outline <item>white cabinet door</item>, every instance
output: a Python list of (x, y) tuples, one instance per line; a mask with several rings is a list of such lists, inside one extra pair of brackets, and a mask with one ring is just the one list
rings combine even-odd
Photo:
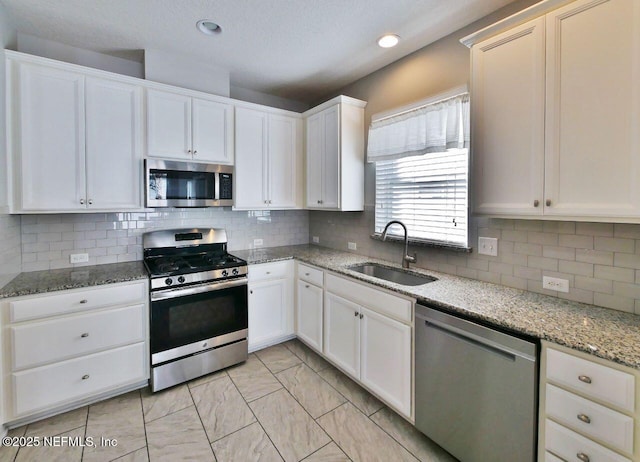
[(19, 189), (21, 198), (20, 209), (25, 211), (50, 210), (85, 210), (85, 129), (84, 106), (84, 77), (80, 74), (28, 64), (20, 63), (19, 68), (19, 149), (16, 162), (21, 171), (15, 172), (20, 181)]
[(268, 161), (267, 166), (268, 192), (269, 207), (290, 208), (296, 207), (297, 175), (297, 127), (298, 119), (290, 117), (270, 114), (268, 120)]
[(364, 316), (361, 320), (360, 330), (361, 340), (361, 365), (360, 380), (367, 386), (407, 416), (411, 415), (411, 327), (388, 318), (365, 308), (360, 309)]
[(324, 346), (324, 354), (342, 368), (347, 373), (358, 379), (360, 375), (360, 321), (359, 317), (363, 309), (360, 305), (351, 302), (329, 292), (325, 292)]
[(183, 161), (191, 160), (191, 98), (180, 94), (147, 89), (147, 151), (148, 156), (171, 158)]
[(229, 104), (193, 98), (192, 103), (192, 139), (193, 159), (197, 161), (203, 161), (227, 164), (233, 164), (233, 106)]
[(141, 121), (142, 113), (142, 87), (104, 79), (86, 78), (86, 155), (87, 205), (88, 209), (133, 209), (141, 207), (142, 159)]
[(235, 115), (235, 139), (236, 159), (234, 184), (235, 190), (234, 206), (238, 208), (263, 208), (267, 206), (266, 176), (267, 148), (267, 130), (268, 116), (265, 112), (243, 108), (237, 108)]
[(310, 346), (321, 352), (322, 352), (322, 343), (323, 301), (323, 292), (322, 288), (298, 279), (297, 302), (297, 335), (302, 339)]
[(473, 140), (472, 147), (472, 169), (475, 182), (475, 211), (479, 213), (498, 213), (528, 215), (541, 215), (543, 210), (545, 55), (544, 46), (544, 17), (534, 20), (475, 45), (472, 50), (472, 124)]
[(336, 105), (322, 112), (324, 131), (322, 169), (322, 197), (321, 208), (334, 209), (340, 207), (340, 159), (341, 155), (340, 146), (341, 139), (340, 126), (340, 105)]
[(285, 278), (265, 281), (249, 283), (248, 318), (249, 330), (248, 341), (250, 349), (288, 334), (290, 321), (289, 314), (290, 297), (287, 292), (291, 290), (291, 286)]
[(640, 93), (637, 88), (640, 77), (640, 8), (637, 1), (619, 0), (579, 0), (548, 14), (546, 20), (547, 46), (546, 140), (545, 193), (550, 206), (545, 207), (545, 214), (554, 215), (608, 217), (640, 216), (640, 131), (637, 126), (640, 119)]
[(307, 208), (319, 208), (322, 195), (323, 167), (323, 145), (324, 139), (323, 116), (322, 112), (309, 117), (306, 121), (306, 204)]

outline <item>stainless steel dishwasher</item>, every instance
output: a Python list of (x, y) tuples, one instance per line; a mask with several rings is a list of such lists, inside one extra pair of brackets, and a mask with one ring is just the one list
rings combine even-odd
[(423, 306), (416, 305), (415, 382), (415, 419), (417, 428), (462, 462), (503, 462), (534, 461), (536, 452), (538, 357), (538, 344)]

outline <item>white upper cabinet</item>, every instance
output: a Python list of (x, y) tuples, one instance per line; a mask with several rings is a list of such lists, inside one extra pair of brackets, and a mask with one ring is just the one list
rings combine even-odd
[[(545, 1), (536, 10), (546, 15), (472, 45), (472, 157), (475, 188), (475, 212), (514, 216), (540, 215), (567, 218), (637, 222), (640, 217), (640, 92), (636, 89), (640, 75), (640, 3), (626, 0), (579, 0), (549, 12)], [(491, 34), (500, 27), (499, 23), (463, 41), (467, 43), (486, 33)], [(512, 18), (506, 24), (518, 22)]]
[(542, 215), (544, 156), (544, 69), (544, 18), (539, 18), (475, 45), (472, 50), (473, 77), (472, 82), (472, 169), (476, 187), (474, 191), (475, 211), (479, 213), (509, 213), (525, 215)]
[(304, 113), (306, 124), (306, 208), (310, 209), (352, 211), (360, 211), (364, 209), (364, 112), (365, 102), (351, 98), (340, 96)]
[(9, 145), (12, 169), (12, 212), (95, 211), (141, 209), (141, 166), (142, 160), (141, 135), (142, 95), (140, 87), (126, 82), (89, 76), (75, 71), (75, 67), (63, 64), (53, 66), (49, 60), (41, 65), (38, 58), (22, 58), (21, 54), (8, 52), (9, 84), (12, 90), (8, 96), (9, 118)]
[(15, 125), (12, 147), (16, 170), (20, 173), (14, 178), (16, 189), (17, 209), (23, 211), (68, 210), (85, 209), (85, 129), (84, 106), (84, 75), (20, 62), (18, 68), (13, 95), (18, 95), (13, 105)]
[(236, 111), (235, 129), (236, 133), (235, 147), (236, 151), (234, 209), (276, 209), (299, 208), (301, 204), (301, 141), (302, 123), (300, 118), (266, 112), (260, 110), (238, 107)]
[(182, 94), (152, 89), (147, 89), (147, 155), (153, 157), (159, 157), (185, 161), (202, 161), (226, 164), (233, 164), (233, 105), (216, 101), (190, 97)]
[(86, 153), (87, 205), (114, 210), (140, 208), (141, 186), (142, 118), (141, 111), (142, 89), (130, 84), (94, 78), (86, 78)]
[(638, 87), (640, 80), (640, 5), (638, 1), (620, 0), (581, 0), (548, 14), (546, 19), (547, 61), (545, 199), (550, 205), (545, 208), (545, 214), (611, 217), (640, 217), (640, 94)]

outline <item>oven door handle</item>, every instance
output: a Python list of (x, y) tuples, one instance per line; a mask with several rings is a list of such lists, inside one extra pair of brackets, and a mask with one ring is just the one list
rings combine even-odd
[(194, 295), (202, 293), (216, 291), (248, 284), (248, 280), (245, 276), (240, 278), (226, 281), (212, 283), (210, 284), (181, 288), (152, 292), (150, 296), (151, 301), (160, 301), (185, 296)]

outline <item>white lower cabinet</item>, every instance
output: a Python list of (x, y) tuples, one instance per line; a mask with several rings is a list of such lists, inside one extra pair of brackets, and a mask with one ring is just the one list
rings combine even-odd
[(322, 351), (322, 330), (323, 308), (323, 289), (303, 280), (298, 280), (297, 289), (297, 335), (309, 345), (318, 351)]
[[(389, 300), (390, 307), (412, 302), (367, 285), (327, 274), (325, 292), (324, 342), (324, 354), (345, 372), (351, 375), (374, 393), (408, 418), (412, 418), (412, 321), (401, 322), (388, 316), (385, 310), (376, 309), (377, 299), (391, 297), (396, 300)], [(373, 296), (369, 302), (363, 302), (365, 295)]]
[(248, 322), (249, 326), (248, 342), (250, 352), (279, 342), (293, 335), (293, 260), (281, 262), (268, 263), (249, 266)]
[(146, 280), (102, 286), (7, 299), (0, 304), (2, 311), (4, 415), (3, 423), (19, 423), (65, 411), (83, 403), (117, 394), (146, 384), (149, 376), (148, 319), (148, 284)]
[(540, 460), (563, 460), (581, 462), (627, 462), (640, 459), (640, 431), (639, 426), (640, 412), (636, 409), (635, 402), (638, 395), (637, 384), (640, 374), (635, 370), (543, 341), (540, 389), (540, 418), (539, 447)]

